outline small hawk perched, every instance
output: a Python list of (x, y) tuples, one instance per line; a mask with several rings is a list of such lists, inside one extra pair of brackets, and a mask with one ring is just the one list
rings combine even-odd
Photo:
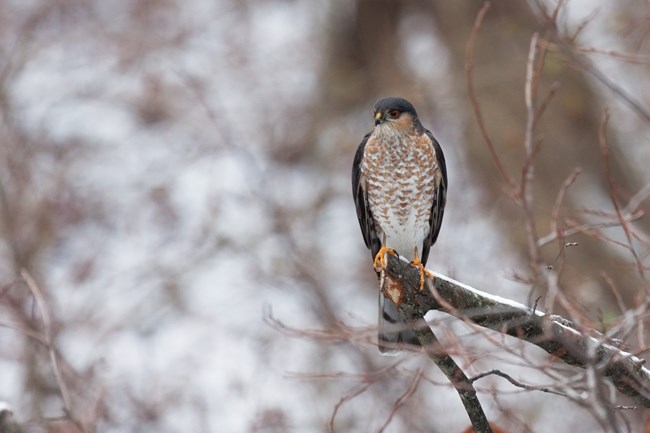
[[(424, 282), (425, 267), (431, 246), (436, 242), (441, 226), (446, 200), (447, 178), (445, 162), (441, 147), (429, 130), (423, 127), (413, 105), (405, 99), (396, 97), (382, 98), (374, 106), (375, 127), (372, 132), (365, 135), (356, 152), (352, 169), (352, 186), (357, 215), (366, 246), (372, 251), (374, 270), (386, 269), (386, 253), (397, 253), (406, 258), (421, 271), (421, 290)], [(386, 355), (396, 352), (401, 343), (418, 344), (413, 332), (406, 330), (397, 307), (380, 292), (379, 297), (379, 350)]]

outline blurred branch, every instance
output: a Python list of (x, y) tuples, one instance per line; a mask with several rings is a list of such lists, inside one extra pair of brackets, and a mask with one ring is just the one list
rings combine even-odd
[(451, 356), (441, 345), (432, 330), (428, 326), (419, 328), (415, 332), (422, 347), (427, 355), (439, 368), (448, 379), (457, 391), (474, 429), (475, 433), (493, 433), (483, 409), (477, 397), (476, 392), (473, 386), (473, 381), (469, 379)]
[(618, 196), (613, 174), (609, 162), (609, 147), (607, 141), (607, 128), (610, 114), (606, 111), (603, 115), (599, 132), (599, 145), (604, 166), (604, 172), (607, 182), (611, 201), (616, 213), (617, 218), (620, 223), (627, 240), (627, 246), (635, 261), (637, 270), (641, 278), (645, 280), (645, 276), (641, 259), (634, 246), (632, 239), (631, 230), (624, 216), (618, 201)]
[(74, 414), (73, 407), (68, 386), (65, 381), (59, 363), (59, 358), (53, 343), (52, 334), (52, 324), (48, 307), (45, 300), (44, 294), (34, 279), (26, 269), (21, 269), (21, 275), (35, 299), (43, 322), (43, 334), (49, 354), (51, 366), (58, 386), (63, 403), (66, 416), (81, 432), (85, 433), (86, 429), (80, 420)]
[(585, 54), (597, 54), (609, 57), (615, 59), (630, 63), (635, 64), (645, 65), (650, 64), (650, 56), (640, 54), (621, 52), (615, 50), (603, 49), (595, 47), (587, 46), (574, 46), (575, 51)]
[(559, 392), (555, 390), (548, 387), (540, 386), (535, 386), (522, 383), (516, 380), (509, 375), (497, 369), (494, 369), (489, 371), (481, 373), (475, 376), (470, 379), (472, 383), (478, 380), (488, 376), (492, 375), (504, 378), (513, 385), (520, 388), (530, 391), (538, 391), (542, 392), (549, 393), (561, 396), (568, 397), (565, 393)]
[[(538, 239), (537, 244), (539, 248), (549, 243), (559, 239), (565, 239), (580, 233), (588, 232), (588, 231), (614, 227), (618, 227), (622, 224), (617, 220), (615, 221), (608, 221), (589, 224), (576, 224), (571, 228), (563, 228), (552, 232), (545, 236)], [(626, 213), (623, 217), (626, 222), (630, 222), (641, 219), (645, 215), (643, 211), (639, 211), (634, 213)], [(558, 233), (559, 230), (560, 235)]]
[(517, 190), (517, 185), (513, 177), (507, 172), (488, 133), (478, 99), (474, 89), (472, 73), (474, 68), (474, 51), (476, 40), (482, 25), (483, 20), (490, 7), (490, 2), (485, 2), (478, 14), (470, 36), (466, 45), (465, 62), (466, 77), (468, 94), (471, 101), (471, 105), (481, 134), (487, 145), (493, 160), (500, 174), (507, 183), (512, 191)]
[(419, 291), (419, 271), (393, 255), (389, 255), (387, 276), (391, 283), (383, 291), (399, 308), (404, 317), (410, 320), (421, 320), (428, 311), (435, 310), (442, 311), (473, 324), (515, 337), (535, 345), (568, 364), (585, 368), (594, 364), (603, 376), (609, 378), (619, 392), (630, 398), (642, 407), (650, 407), (650, 371), (643, 366), (645, 361), (619, 348), (619, 342), (608, 338), (596, 331), (579, 329), (575, 324), (557, 315), (546, 315), (516, 302), (487, 294), (440, 275), (432, 281), (427, 279), (428, 290)]
[[(422, 378), (421, 372), (418, 372), (414, 377), (406, 391), (400, 395), (400, 396), (393, 405), (392, 409), (388, 417), (377, 433), (383, 433), (386, 429), (397, 412), (404, 404), (416, 391), (419, 385)], [(487, 433), (493, 433), (491, 432), (484, 432)], [(481, 430), (479, 433), (483, 433)]]
[(560, 33), (555, 16), (549, 15), (542, 0), (535, 0), (532, 4), (534, 5), (533, 9), (539, 18), (541, 24), (547, 32), (547, 34), (556, 45), (561, 52), (577, 66), (588, 73), (610, 90), (642, 118), (647, 122), (650, 122), (650, 112), (637, 100), (628, 92), (608, 77), (594, 65), (589, 58), (581, 54), (581, 52), (589, 52), (574, 45), (578, 35), (594, 17), (594, 15), (590, 16), (579, 28), (576, 34), (572, 37), (566, 37)]
[(536, 99), (539, 76), (535, 67), (538, 51), (538, 45), (539, 37), (538, 33), (534, 33), (530, 42), (530, 47), (526, 71), (525, 102), (527, 113), (527, 119), (524, 142), (525, 156), (525, 163), (523, 167), (522, 174), (520, 196), (521, 194), (521, 204), (526, 216), (525, 220), (527, 233), (530, 258), (537, 267), (541, 266), (541, 260), (539, 252), (536, 246), (538, 236), (537, 234), (535, 216), (533, 212), (534, 201), (533, 186), (535, 166), (533, 162), (534, 156), (536, 152), (536, 147), (534, 141), (534, 130), (536, 122)]

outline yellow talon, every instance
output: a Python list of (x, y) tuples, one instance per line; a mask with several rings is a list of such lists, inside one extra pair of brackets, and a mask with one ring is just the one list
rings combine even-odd
[(414, 260), (412, 261), (410, 265), (417, 268), (420, 272), (420, 282), (419, 291), (423, 291), (424, 287), (425, 279), (425, 275), (431, 279), (435, 279), (435, 277), (431, 272), (427, 270), (421, 262), (419, 258), (416, 256)]
[(384, 244), (376, 255), (374, 259), (373, 266), (376, 271), (379, 271), (387, 268), (387, 263), (386, 254), (389, 253), (393, 254), (397, 254), (395, 250), (391, 248), (387, 248)]

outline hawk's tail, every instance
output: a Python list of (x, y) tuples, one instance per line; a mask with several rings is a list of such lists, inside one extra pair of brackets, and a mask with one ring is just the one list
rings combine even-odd
[(378, 336), (378, 343), (379, 351), (384, 355), (397, 355), (399, 352), (399, 347), (403, 345), (420, 345), (414, 333), (406, 328), (406, 323), (399, 312), (396, 306), (381, 293), (379, 295), (379, 313)]

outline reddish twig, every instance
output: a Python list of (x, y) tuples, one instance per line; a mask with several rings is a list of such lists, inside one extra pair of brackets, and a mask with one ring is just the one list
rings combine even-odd
[(341, 406), (346, 402), (351, 400), (362, 393), (368, 389), (368, 388), (373, 382), (368, 381), (359, 384), (354, 387), (337, 402), (334, 407), (332, 414), (328, 423), (328, 433), (334, 433), (334, 424), (335, 418)]
[[(550, 229), (552, 233), (556, 233), (557, 238), (560, 249), (560, 255), (564, 250), (565, 245), (563, 229), (558, 224), (560, 209), (567, 191), (569, 187), (573, 184), (581, 172), (581, 168), (575, 168), (563, 183), (558, 192), (551, 214)], [(539, 245), (539, 239), (538, 241), (538, 247)]]
[[(568, 229), (562, 229), (562, 235), (564, 239), (566, 239), (579, 233), (585, 233), (594, 232), (600, 229), (620, 226), (619, 221), (604, 222), (589, 224), (581, 224), (567, 219), (567, 224), (570, 224), (572, 227)], [(555, 241), (558, 237), (556, 232), (552, 232), (538, 240), (538, 247), (541, 247), (551, 242)], [(626, 221), (633, 221), (642, 217), (644, 213), (625, 214)]]
[(617, 218), (620, 223), (625, 235), (627, 242), (627, 247), (631, 253), (635, 261), (637, 270), (641, 278), (645, 280), (645, 272), (639, 256), (634, 246), (630, 227), (624, 216), (618, 203), (616, 187), (609, 162), (609, 151), (606, 134), (609, 118), (609, 114), (606, 110), (601, 121), (601, 126), (599, 130), (599, 144), (603, 161), (605, 175), (609, 190), (610, 198), (615, 210)]
[(650, 183), (648, 183), (631, 198), (628, 203), (625, 209), (626, 213), (631, 213), (636, 211), (639, 207), (650, 195)]
[(384, 423), (377, 432), (379, 433), (383, 433), (390, 423), (397, 412), (413, 394), (414, 394), (418, 387), (422, 378), (421, 372), (418, 371), (411, 382), (409, 386), (401, 396), (396, 400), (388, 417)]
[(601, 274), (602, 277), (614, 295), (618, 306), (622, 314), (626, 312), (626, 307), (620, 292), (612, 279), (604, 270)]
[(477, 16), (466, 46), (465, 67), (468, 93), (476, 120), (482, 137), (487, 145), (497, 169), (512, 191), (517, 191), (517, 185), (513, 177), (509, 175), (504, 166), (487, 131), (481, 109), (474, 88), (472, 76), (474, 53), (474, 49), (477, 37), (482, 25), (483, 20), (490, 7), (490, 2), (486, 1)]
[(561, 52), (579, 68), (588, 73), (610, 90), (641, 117), (647, 122), (650, 122), (650, 112), (628, 92), (612, 80), (593, 64), (590, 59), (576, 50), (574, 46), (575, 40), (579, 34), (593, 18), (593, 16), (587, 17), (572, 37), (566, 37), (560, 34), (558, 30), (556, 21), (546, 13), (545, 8), (541, 0), (535, 0), (536, 7), (540, 12), (542, 20), (550, 37)]
[(63, 403), (67, 418), (82, 432), (87, 432), (83, 425), (73, 414), (73, 408), (69, 389), (64, 379), (59, 363), (58, 355), (54, 346), (51, 333), (52, 325), (49, 311), (46, 304), (44, 295), (36, 282), (26, 269), (22, 269), (21, 274), (35, 300), (43, 322), (43, 334), (46, 344), (52, 368)]
[(582, 21), (577, 27), (574, 33), (568, 39), (571, 43), (575, 43), (575, 42), (581, 34), (591, 22), (600, 12), (600, 8), (596, 8), (588, 15)]
[(535, 115), (535, 122), (534, 126), (536, 127), (552, 99), (555, 95), (560, 86), (559, 82), (553, 82), (548, 92), (540, 104)]
[(638, 64), (650, 64), (650, 56), (638, 54), (628, 53), (624, 53), (613, 50), (600, 49), (593, 47), (575, 47), (574, 49), (579, 52), (589, 54), (596, 54), (603, 55), (619, 60), (629, 63)]

